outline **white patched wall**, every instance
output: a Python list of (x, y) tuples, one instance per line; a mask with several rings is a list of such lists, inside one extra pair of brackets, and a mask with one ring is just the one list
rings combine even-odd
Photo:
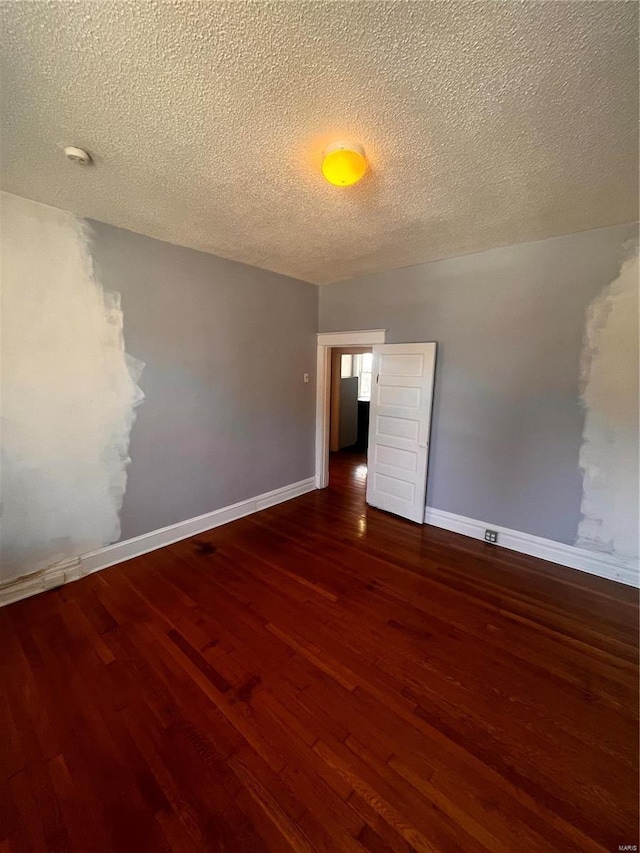
[(639, 546), (638, 458), (638, 368), (639, 358), (638, 335), (638, 247), (623, 264), (619, 275), (589, 307), (582, 359), (582, 402), (585, 409), (585, 422), (580, 459), (583, 476), (582, 516), (576, 544), (581, 547), (610, 554), (637, 571)]
[(126, 486), (129, 440), (137, 405), (144, 396), (136, 384), (143, 365), (125, 354), (120, 294), (104, 291), (94, 273), (82, 222), (71, 214), (5, 193), (0, 196), (1, 297), (2, 301), (1, 474), (2, 502), (0, 583), (28, 574), (116, 541), (120, 535), (119, 514)]

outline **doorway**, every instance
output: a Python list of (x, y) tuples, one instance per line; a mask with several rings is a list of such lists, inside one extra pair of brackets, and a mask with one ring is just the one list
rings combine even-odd
[[(318, 335), (318, 366), (316, 444), (316, 486), (324, 489), (329, 483), (331, 450), (335, 460), (346, 459), (343, 451), (358, 452), (364, 457), (355, 462), (366, 482), (366, 504), (422, 524), (424, 520), (436, 349), (436, 343), (386, 344), (384, 329), (360, 332), (323, 333)], [(361, 435), (359, 442), (357, 409), (358, 397), (370, 396), (368, 440)]]
[(347, 488), (364, 508), (367, 468), (367, 453), (373, 353), (371, 347), (333, 347), (331, 352), (329, 455), (329, 475), (331, 486), (344, 492)]
[(330, 454), (349, 449), (353, 452), (366, 453), (368, 437), (369, 411), (371, 395), (372, 366), (373, 356), (372, 348), (332, 348), (331, 357), (330, 428), (329, 444)]
[[(330, 456), (332, 377), (338, 375), (332, 371), (332, 363), (339, 360), (334, 352), (357, 354), (372, 350), (373, 345), (385, 343), (386, 329), (344, 332), (322, 333), (317, 334), (317, 390), (316, 413), (316, 488), (324, 488), (328, 486), (330, 477), (329, 466)], [(365, 470), (360, 469), (359, 476), (366, 477), (366, 461), (364, 462)]]

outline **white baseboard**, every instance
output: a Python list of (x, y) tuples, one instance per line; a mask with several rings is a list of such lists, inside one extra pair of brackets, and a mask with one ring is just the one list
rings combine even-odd
[[(41, 592), (78, 579), (84, 575), (95, 572), (209, 530), (312, 491), (316, 488), (315, 476), (304, 480), (134, 538), (117, 543), (20, 578), (0, 586), (0, 607)], [(484, 541), (484, 531), (488, 528), (497, 530), (499, 546), (636, 587), (640, 586), (640, 577), (637, 566), (617, 559), (607, 554), (590, 551), (545, 539), (433, 508), (427, 507), (425, 511), (425, 523)]]
[(134, 538), (113, 544), (66, 562), (18, 579), (0, 587), (0, 606), (19, 600), (90, 574), (225, 524), (315, 490), (315, 476), (306, 479), (200, 516), (177, 523)]
[(83, 575), (97, 571), (220, 526), (299, 496), (315, 489), (315, 476), (289, 485), (191, 519), (168, 526), (134, 538), (113, 544), (81, 557)]
[(433, 508), (427, 507), (425, 511), (425, 523), (467, 536), (484, 541), (484, 533), (487, 528), (497, 531), (499, 546), (575, 569), (636, 587), (640, 586), (640, 574), (637, 566), (630, 561), (619, 560), (608, 554), (588, 550), (560, 543), (518, 531), (500, 527), (492, 523), (487, 523)]
[(80, 578), (82, 574), (81, 558), (77, 557), (49, 567), (29, 575), (21, 577), (0, 586), (0, 607)]

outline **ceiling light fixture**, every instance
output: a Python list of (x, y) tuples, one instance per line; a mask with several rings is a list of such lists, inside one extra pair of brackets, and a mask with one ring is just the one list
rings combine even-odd
[(323, 151), (322, 172), (326, 180), (335, 186), (347, 186), (355, 184), (362, 179), (367, 169), (367, 163), (363, 147), (357, 144), (340, 142), (329, 146)]

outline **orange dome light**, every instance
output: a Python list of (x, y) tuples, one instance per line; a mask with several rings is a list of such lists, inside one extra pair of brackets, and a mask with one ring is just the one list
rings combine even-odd
[(367, 170), (367, 163), (363, 148), (357, 144), (347, 143), (337, 143), (326, 148), (323, 153), (322, 172), (326, 180), (335, 186), (351, 186), (361, 180)]

